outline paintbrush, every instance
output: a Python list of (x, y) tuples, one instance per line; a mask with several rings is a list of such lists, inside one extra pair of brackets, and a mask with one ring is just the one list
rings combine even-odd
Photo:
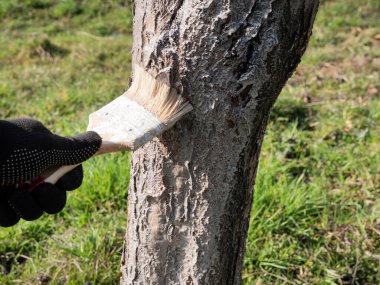
[[(100, 148), (95, 155), (128, 150), (135, 150), (140, 147), (172, 126), (183, 116), (192, 110), (192, 106), (172, 88), (152, 76), (141, 67), (136, 66), (133, 75), (133, 81), (131, 86), (125, 93), (89, 116), (89, 123), (87, 131), (95, 131), (102, 139), (102, 143)], [(76, 167), (78, 165), (66, 165), (55, 170), (51, 170), (44, 173), (31, 186), (30, 191), (38, 185), (45, 182), (55, 184), (62, 176)]]

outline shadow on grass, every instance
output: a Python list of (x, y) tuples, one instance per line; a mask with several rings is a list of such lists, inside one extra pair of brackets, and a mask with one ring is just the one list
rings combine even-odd
[(273, 123), (287, 125), (291, 123), (297, 122), (297, 129), (311, 131), (315, 128), (311, 125), (313, 120), (316, 116), (317, 112), (311, 106), (304, 103), (300, 103), (300, 102), (296, 100), (282, 99), (284, 100), (280, 100), (276, 102), (271, 112), (270, 119)]
[(49, 58), (58, 57), (63, 57), (67, 56), (70, 52), (70, 50), (66, 48), (61, 47), (53, 43), (49, 40), (49, 39), (45, 38), (43, 40), (37, 41), (34, 42), (34, 46), (31, 48), (30, 55), (32, 57)]

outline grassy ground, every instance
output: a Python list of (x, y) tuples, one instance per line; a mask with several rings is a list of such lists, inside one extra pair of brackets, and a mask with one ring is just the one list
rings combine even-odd
[[(244, 277), (245, 284), (380, 284), (380, 99), (379, 90), (380, 48), (379, 2), (375, 0), (324, 0), (317, 19), (311, 44), (302, 63), (275, 105), (265, 139), (256, 186), (247, 250)], [(66, 135), (80, 132), (85, 128), (88, 114), (121, 93), (127, 85), (130, 67), (131, 29), (131, 10), (121, 1), (80, 1), (81, 5), (75, 5), (76, 1), (28, 0), (22, 1), (1, 0), (0, 6), (0, 118), (27, 116), (39, 119), (55, 132)], [(85, 163), (85, 180), (81, 190), (72, 192), (65, 210), (57, 216), (46, 216), (33, 223), (22, 222), (12, 229), (0, 229), (0, 284), (113, 284), (118, 282), (119, 262), (126, 221), (126, 204), (128, 177), (128, 154), (118, 154), (96, 159)]]

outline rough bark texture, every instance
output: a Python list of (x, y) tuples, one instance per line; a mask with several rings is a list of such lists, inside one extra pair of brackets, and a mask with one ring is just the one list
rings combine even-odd
[(254, 184), (261, 144), (271, 108), (281, 89), (296, 67), (307, 45), (318, 4), (317, 0), (136, 0), (134, 6), (133, 61), (176, 88), (189, 98), (195, 110), (160, 138), (153, 141), (133, 153), (130, 188), (127, 235), (122, 260), (122, 284), (240, 284)]

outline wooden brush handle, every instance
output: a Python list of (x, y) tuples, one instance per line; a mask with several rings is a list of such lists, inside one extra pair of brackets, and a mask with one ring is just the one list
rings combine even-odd
[(59, 168), (53, 173), (42, 181), (42, 183), (49, 183), (54, 184), (63, 176), (81, 164), (77, 164), (75, 165), (69, 165), (63, 166)]
[[(43, 183), (49, 183), (54, 184), (63, 176), (67, 173), (74, 169), (76, 167), (82, 163), (79, 164), (62, 166), (57, 169), (52, 173), (51, 172), (47, 174), (42, 173), (41, 177), (37, 179), (35, 183), (32, 183), (31, 188), (30, 186), (29, 191), (31, 191), (39, 185)], [(129, 150), (121, 146), (111, 142), (105, 141), (103, 141), (101, 146), (97, 152), (92, 157), (99, 155), (108, 153)]]

